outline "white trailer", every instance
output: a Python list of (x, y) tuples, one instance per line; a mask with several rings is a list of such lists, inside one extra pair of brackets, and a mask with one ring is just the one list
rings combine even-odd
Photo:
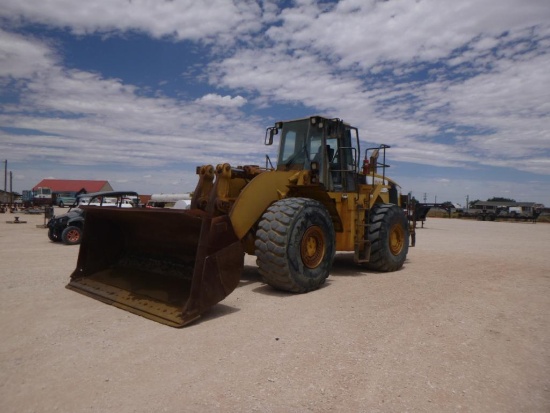
[[(167, 194), (162, 193), (158, 194), (153, 194), (150, 199), (147, 203), (146, 208), (174, 208), (179, 201), (187, 201), (189, 205), (191, 201), (191, 193), (171, 193)], [(183, 209), (178, 206), (182, 204), (177, 205), (179, 209)]]

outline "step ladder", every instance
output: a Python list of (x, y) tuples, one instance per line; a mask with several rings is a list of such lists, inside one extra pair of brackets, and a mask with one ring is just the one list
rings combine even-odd
[(367, 239), (368, 231), (370, 224), (370, 209), (369, 211), (362, 205), (358, 205), (356, 210), (355, 221), (355, 225), (354, 262), (357, 264), (367, 263), (370, 259), (371, 247), (371, 242)]

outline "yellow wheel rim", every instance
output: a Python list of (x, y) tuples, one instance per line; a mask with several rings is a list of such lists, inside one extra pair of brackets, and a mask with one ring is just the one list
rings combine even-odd
[(305, 266), (312, 269), (317, 267), (324, 260), (326, 240), (323, 232), (319, 226), (312, 226), (307, 229), (302, 238), (300, 249), (301, 258)]
[(400, 254), (403, 249), (405, 241), (405, 232), (403, 226), (397, 223), (392, 226), (390, 232), (389, 243), (389, 247), (392, 254), (396, 256)]

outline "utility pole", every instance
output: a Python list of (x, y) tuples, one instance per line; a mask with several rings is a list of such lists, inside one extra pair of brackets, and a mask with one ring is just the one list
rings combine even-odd
[(14, 205), (13, 204), (14, 202), (13, 189), (13, 176), (12, 171), (9, 172), (10, 180), (10, 204)]
[(4, 192), (7, 192), (7, 166), (8, 162), (9, 161), (5, 160), (5, 169), (4, 167), (5, 171), (4, 184)]
[(425, 204), (427, 200), (427, 193), (424, 193), (423, 199), (424, 201)]
[(469, 195), (467, 195), (466, 198), (466, 211), (470, 210), (469, 209)]

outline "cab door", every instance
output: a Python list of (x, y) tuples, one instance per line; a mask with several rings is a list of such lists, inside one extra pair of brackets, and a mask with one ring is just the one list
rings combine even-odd
[(358, 183), (358, 164), (359, 142), (357, 129), (341, 123), (336, 126), (337, 132), (335, 133), (329, 129), (329, 133), (327, 137), (327, 145), (336, 148), (334, 155), (330, 161), (330, 168), (333, 184), (334, 192), (356, 192)]

